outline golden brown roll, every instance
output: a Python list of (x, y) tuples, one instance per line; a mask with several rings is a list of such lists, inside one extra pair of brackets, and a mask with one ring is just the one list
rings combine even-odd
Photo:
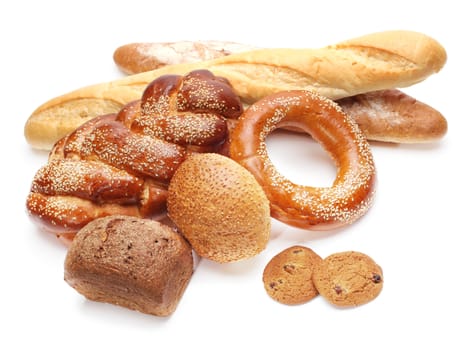
[(265, 248), (269, 239), (270, 229), (270, 215), (269, 202), (260, 186), (252, 175), (244, 168), (234, 161), (222, 155), (211, 153), (193, 154), (182, 163), (171, 180), (168, 190), (168, 213), (170, 217), (189, 242), (199, 256), (219, 262), (231, 262), (255, 256)]

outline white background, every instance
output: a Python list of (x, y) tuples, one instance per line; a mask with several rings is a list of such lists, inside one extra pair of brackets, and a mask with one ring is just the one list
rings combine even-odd
[[(471, 12), (455, 1), (350, 1), (345, 3), (334, 1), (253, 1), (249, 4), (232, 1), (122, 1), (104, 2), (83, 0), (74, 2), (32, 1), (11, 1), (0, 4), (1, 66), (2, 168), (1, 172), (2, 204), (0, 315), (2, 323), (0, 349), (12, 349), (32, 347), (58, 349), (204, 348), (208, 349), (277, 348), (349, 349), (428, 348), (471, 349), (472, 289), (471, 255), (472, 215), (471, 155), (473, 122), (471, 85), (472, 75)], [(175, 313), (169, 318), (153, 317), (110, 305), (87, 301), (63, 281), (63, 265), (66, 249), (52, 236), (38, 230), (27, 218), (24, 204), (33, 175), (46, 161), (47, 153), (32, 150), (23, 137), (23, 125), (34, 109), (51, 98), (89, 84), (108, 81), (122, 76), (113, 63), (112, 54), (116, 47), (130, 42), (220, 39), (271, 47), (320, 47), (359, 35), (387, 29), (406, 29), (424, 32), (444, 44), (449, 60), (440, 73), (404, 91), (443, 112), (449, 123), (448, 135), (439, 142), (427, 145), (408, 145), (372, 144), (378, 174), (377, 193), (373, 208), (356, 224), (335, 232), (321, 233), (296, 230), (275, 222), (270, 243), (263, 253), (251, 260), (224, 265), (201, 261)], [(323, 256), (346, 250), (357, 250), (372, 256), (384, 269), (384, 290), (374, 302), (356, 308), (337, 309), (319, 297), (304, 305), (289, 307), (277, 303), (266, 295), (261, 280), (262, 270), (270, 258), (281, 250), (295, 244), (307, 245)], [(317, 185), (328, 182), (335, 171), (325, 160), (316, 143), (304, 137), (273, 136), (268, 141), (272, 158), (279, 168), (295, 182)]]

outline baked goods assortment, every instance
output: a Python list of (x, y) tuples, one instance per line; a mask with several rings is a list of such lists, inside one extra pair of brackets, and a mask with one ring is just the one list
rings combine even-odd
[[(364, 216), (372, 205), (376, 182), (376, 169), (369, 141), (404, 142), (434, 142), (447, 132), (447, 122), (440, 112), (398, 90), (421, 81), (442, 68), (446, 60), (445, 50), (437, 41), (421, 33), (406, 31), (391, 31), (371, 34), (319, 49), (257, 49), (234, 43), (218, 42), (163, 43), (153, 53), (158, 60), (145, 59), (151, 52), (138, 54), (143, 44), (124, 45), (114, 53), (117, 66), (131, 75), (114, 81), (85, 87), (52, 99), (36, 109), (25, 124), (25, 138), (34, 148), (50, 149), (47, 163), (34, 176), (26, 203), (29, 216), (44, 229), (57, 235), (68, 244), (64, 280), (88, 299), (111, 303), (149, 314), (167, 316), (173, 313), (192, 275), (193, 267), (192, 254), (223, 264), (254, 257), (266, 249), (271, 233), (271, 219), (306, 230), (330, 230), (348, 225)], [(357, 306), (373, 300), (381, 292), (383, 277), (380, 267), (367, 255), (356, 252), (338, 253), (323, 259), (310, 249), (297, 245), (284, 250), (269, 261), (263, 273), (264, 287), (271, 298), (288, 305), (304, 303), (320, 294), (336, 306)], [(266, 148), (266, 138), (278, 128), (307, 133), (329, 154), (338, 170), (331, 187), (312, 187), (295, 184), (281, 174), (271, 161)], [(159, 58), (170, 49), (174, 55), (170, 60)]]
[[(447, 121), (439, 111), (397, 89), (390, 89), (367, 92), (336, 100), (340, 106), (358, 125), (369, 140), (377, 141), (407, 143), (416, 143), (433, 142), (443, 137), (447, 131)], [(195, 42), (182, 41), (170, 43), (131, 43), (117, 48), (113, 55), (114, 61), (121, 70), (129, 75), (154, 70), (169, 65), (195, 62), (219, 58), (230, 54), (255, 50), (253, 46), (231, 42), (217, 41), (199, 41)]]
[(216, 77), (208, 71), (193, 71), (182, 77), (174, 75), (159, 77), (143, 91), (143, 98), (124, 107), (119, 113), (100, 116), (90, 120), (57, 142), (50, 153), (48, 163), (35, 174), (26, 204), (31, 217), (47, 230), (63, 236), (70, 236), (95, 218), (116, 214), (153, 218), (163, 213), (166, 209), (167, 187), (174, 173), (190, 152), (217, 151), (226, 143), (227, 133), (226, 119), (238, 117), (242, 110), (241, 103), (226, 81)]
[[(409, 31), (386, 31), (355, 38), (327, 47), (316, 49), (260, 49), (233, 54), (211, 60), (189, 63), (168, 65), (154, 70), (128, 76), (112, 81), (83, 87), (52, 99), (39, 106), (28, 119), (25, 125), (25, 138), (35, 148), (50, 149), (57, 140), (72, 131), (87, 120), (99, 115), (118, 112), (125, 104), (140, 99), (143, 91), (149, 83), (158, 77), (167, 74), (175, 74), (184, 75), (193, 70), (206, 69), (221, 77), (227, 78), (244, 103), (251, 104), (272, 93), (289, 90), (300, 89), (316, 92), (328, 98), (336, 100), (369, 92), (406, 87), (419, 82), (440, 70), (446, 62), (446, 52), (438, 42), (430, 37), (421, 33)], [(412, 120), (412, 116), (399, 117), (409, 103), (401, 99), (388, 108), (397, 122), (404, 121), (404, 125)], [(415, 119), (424, 124), (424, 104), (415, 109)], [(443, 131), (436, 132), (435, 139), (442, 137), (445, 132), (445, 124), (442, 116), (432, 111), (438, 120), (443, 120)], [(380, 115), (382, 124), (389, 127), (389, 133), (402, 134), (403, 130), (391, 130), (396, 122), (385, 125), (385, 119)], [(379, 115), (374, 108), (370, 108), (374, 116)], [(431, 134), (426, 140), (433, 140)], [(382, 139), (390, 139), (389, 134)], [(417, 128), (412, 125), (414, 134)], [(414, 137), (416, 143), (420, 137)]]
[(283, 304), (294, 305), (305, 303), (320, 295), (331, 304), (338, 307), (356, 307), (372, 301), (379, 296), (383, 288), (384, 280), (382, 269), (371, 257), (363, 253), (355, 251), (347, 251), (334, 253), (326, 257), (322, 258), (309, 247), (297, 245), (288, 248), (277, 254), (267, 263), (263, 272), (263, 284), (268, 295), (273, 299)]

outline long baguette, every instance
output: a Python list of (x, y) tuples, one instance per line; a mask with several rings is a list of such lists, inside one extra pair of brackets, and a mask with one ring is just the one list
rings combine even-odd
[(446, 134), (448, 127), (447, 121), (441, 113), (428, 105), (396, 89), (390, 89), (371, 92), (366, 93), (344, 98), (336, 101), (348, 115), (352, 117), (369, 140), (376, 141), (403, 143), (423, 143), (432, 142), (440, 139)]
[(185, 41), (154, 43), (131, 43), (118, 47), (113, 54), (113, 58), (118, 68), (127, 74), (136, 74), (160, 68), (164, 66), (186, 63), (204, 61), (218, 58), (230, 55), (235, 53), (253, 50), (257, 48), (252, 46), (238, 43), (225, 41), (208, 40), (206, 41)]
[(443, 47), (434, 39), (424, 34), (410, 31), (386, 31), (367, 35), (320, 49), (263, 49), (239, 53), (212, 60), (185, 64), (173, 65), (107, 82), (81, 88), (48, 101), (35, 110), (29, 118), (25, 126), (25, 137), (32, 146), (38, 148), (49, 149), (55, 141), (87, 120), (98, 115), (116, 112), (126, 103), (140, 98), (143, 91), (149, 82), (164, 74), (183, 74), (196, 69), (208, 69), (216, 75), (229, 79), (237, 93), (245, 103), (251, 103), (265, 96), (279, 91), (295, 89), (305, 89), (317, 92), (332, 99), (338, 99), (371, 91), (409, 86), (419, 82), (441, 69), (446, 61), (446, 53)]

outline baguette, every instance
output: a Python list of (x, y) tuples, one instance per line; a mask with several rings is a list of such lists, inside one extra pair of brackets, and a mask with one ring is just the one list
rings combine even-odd
[(186, 41), (155, 43), (133, 43), (124, 45), (117, 48), (113, 55), (114, 61), (118, 68), (127, 74), (135, 74), (160, 68), (164, 66), (186, 63), (204, 61), (223, 57), (232, 54), (256, 49), (255, 47), (239, 43), (223, 41), (209, 40), (207, 41)]
[(348, 115), (352, 117), (369, 140), (376, 141), (399, 143), (422, 143), (433, 142), (443, 137), (447, 133), (448, 125), (446, 118), (438, 111), (426, 104), (396, 89), (389, 89), (366, 93), (344, 98), (336, 101)]
[(143, 91), (149, 82), (164, 74), (183, 74), (198, 69), (208, 69), (216, 75), (227, 78), (237, 93), (245, 103), (252, 103), (267, 95), (283, 90), (304, 89), (317, 92), (331, 99), (338, 99), (377, 90), (405, 87), (418, 83), (442, 68), (446, 61), (446, 53), (443, 47), (435, 40), (421, 33), (409, 31), (389, 31), (371, 34), (345, 41), (336, 45), (318, 49), (263, 49), (239, 53), (207, 61), (167, 66), (154, 70), (128, 76), (109, 82), (84, 87), (47, 101), (32, 113), (25, 125), (25, 138), (32, 146), (38, 148), (49, 149), (55, 141), (87, 120), (99, 115), (116, 112), (126, 103), (140, 98)]

